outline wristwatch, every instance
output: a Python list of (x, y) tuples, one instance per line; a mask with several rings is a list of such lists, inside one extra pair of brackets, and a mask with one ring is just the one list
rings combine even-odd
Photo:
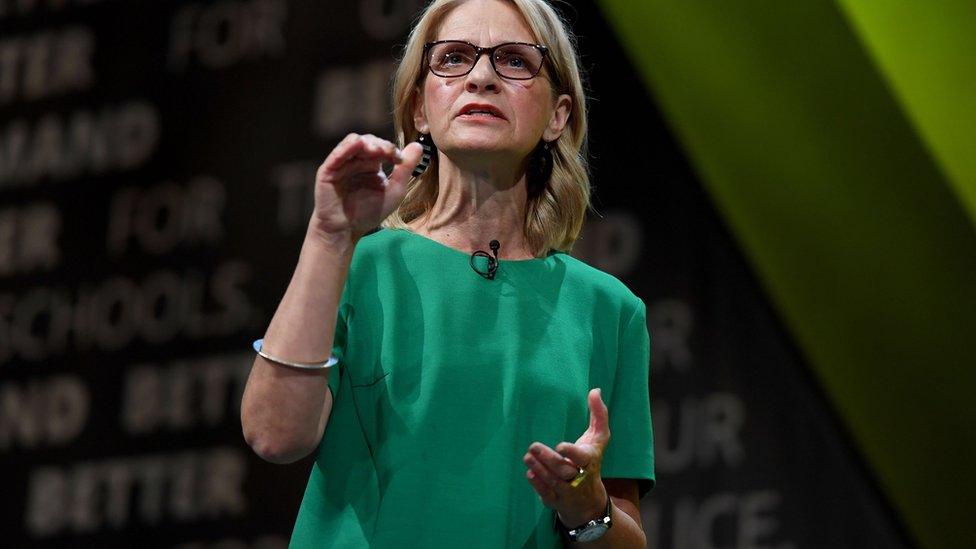
[(608, 495), (606, 514), (604, 517), (592, 520), (584, 524), (571, 529), (566, 527), (558, 517), (558, 513), (554, 513), (555, 517), (555, 521), (562, 532), (571, 542), (586, 542), (595, 540), (603, 536), (612, 525), (612, 520), (611, 513), (612, 507), (610, 498)]

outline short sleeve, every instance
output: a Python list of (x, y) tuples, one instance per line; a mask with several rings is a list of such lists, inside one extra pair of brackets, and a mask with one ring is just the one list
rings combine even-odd
[(630, 478), (638, 480), (639, 497), (643, 498), (655, 485), (653, 442), (649, 388), (650, 354), (650, 338), (646, 324), (646, 305), (638, 298), (638, 304), (630, 318), (624, 322), (618, 336), (617, 364), (612, 385), (612, 393), (604, 396), (609, 412), (611, 438), (605, 451), (601, 471), (602, 478)]

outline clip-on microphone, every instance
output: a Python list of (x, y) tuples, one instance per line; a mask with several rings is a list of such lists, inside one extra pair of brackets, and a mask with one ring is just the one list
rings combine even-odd
[[(495, 257), (490, 256), (486, 251), (478, 250), (472, 253), (469, 262), (472, 269), (481, 276), (489, 280), (493, 280), (498, 266), (497, 252), (500, 247), (498, 240), (491, 240), (489, 245)], [(485, 257), (487, 260), (487, 272), (480, 271), (475, 265), (474, 261), (475, 257)]]

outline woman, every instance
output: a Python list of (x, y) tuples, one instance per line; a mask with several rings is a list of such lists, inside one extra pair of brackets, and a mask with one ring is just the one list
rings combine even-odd
[[(395, 122), (401, 145), (422, 137), (428, 152), (415, 142), (401, 149), (375, 136), (350, 134), (329, 154), (317, 173), (316, 202), (296, 271), (259, 348), (241, 406), (245, 440), (266, 460), (285, 464), (318, 452), (292, 538), (294, 547), (554, 547), (570, 544), (593, 547), (644, 547), (638, 500), (654, 483), (648, 391), (648, 342), (644, 303), (615, 279), (565, 254), (578, 236), (590, 196), (582, 150), (586, 138), (585, 104), (574, 49), (562, 22), (545, 0), (436, 0), (425, 11), (410, 37), (394, 83)], [(381, 163), (395, 165), (387, 177)]]

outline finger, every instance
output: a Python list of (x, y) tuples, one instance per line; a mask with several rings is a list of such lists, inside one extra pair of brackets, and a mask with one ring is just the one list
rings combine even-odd
[(365, 174), (374, 175), (381, 173), (382, 165), (377, 159), (358, 159), (348, 163), (340, 168), (332, 174), (332, 179), (338, 182)]
[(523, 459), (524, 462), (541, 482), (551, 489), (555, 489), (558, 483), (564, 483), (565, 481), (558, 477), (543, 464), (534, 457), (530, 453), (526, 453)]
[(401, 161), (394, 145), (369, 134), (365, 135), (349, 134), (330, 154), (320, 168), (320, 175), (330, 173), (332, 179), (342, 179), (338, 174), (340, 170), (348, 164), (362, 160), (372, 160), (385, 161), (395, 164)]
[(588, 401), (590, 412), (590, 421), (589, 430), (596, 435), (599, 442), (606, 444), (610, 437), (609, 422), (609, 413), (607, 408), (602, 399), (602, 390), (599, 388), (595, 388), (588, 393)]
[(396, 147), (386, 143), (374, 137), (375, 138), (363, 138), (363, 146), (352, 155), (347, 161), (355, 161), (363, 159), (370, 159), (395, 164), (399, 162), (400, 158), (397, 154)]
[(400, 151), (402, 160), (394, 169), (390, 175), (391, 183), (398, 185), (405, 184), (411, 176), (414, 169), (419, 163), (423, 153), (423, 146), (416, 142), (412, 142), (405, 147)]
[(395, 206), (399, 204), (406, 192), (407, 183), (411, 176), (413, 170), (419, 162), (423, 152), (423, 148), (419, 143), (413, 142), (400, 151), (404, 160), (395, 166), (388, 178), (388, 186), (387, 195), (388, 203), (384, 204), (385, 208), (392, 210)]
[(597, 461), (596, 457), (577, 444), (566, 442), (562, 442), (555, 447), (557, 452), (571, 461), (590, 472), (593, 472), (593, 467)]
[(379, 197), (379, 194), (383, 193), (383, 186), (386, 178), (380, 173), (371, 173), (365, 172), (351, 176), (348, 180), (355, 187), (363, 189), (372, 189)]
[(396, 145), (389, 141), (370, 134), (369, 133), (366, 137), (370, 145), (375, 148), (384, 159), (394, 164), (399, 164), (402, 160), (402, 156), (400, 155)]
[(526, 471), (526, 476), (530, 484), (542, 500), (544, 504), (551, 505), (555, 498), (553, 491), (539, 479), (531, 469)]
[(538, 460), (548, 467), (555, 475), (564, 480), (570, 480), (578, 474), (578, 470), (575, 464), (564, 456), (554, 450), (543, 444), (536, 442), (529, 447), (530, 453)]
[(319, 169), (320, 172), (327, 172), (334, 171), (340, 167), (353, 155), (363, 147), (364, 143), (360, 134), (350, 133), (339, 143), (327, 157)]

